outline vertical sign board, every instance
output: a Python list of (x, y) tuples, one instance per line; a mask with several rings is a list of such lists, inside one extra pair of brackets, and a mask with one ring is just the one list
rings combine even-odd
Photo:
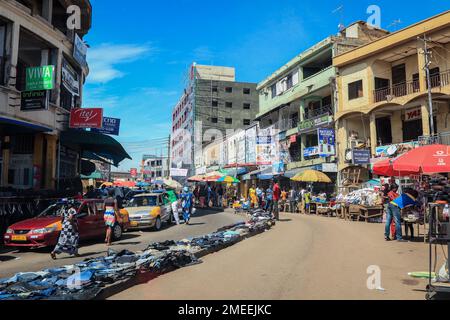
[(51, 65), (52, 66), (43, 66), (26, 68), (26, 91), (33, 91), (50, 90), (54, 90), (54, 71), (55, 67)]
[(93, 128), (101, 129), (103, 124), (103, 109), (99, 108), (94, 108), (88, 109), (81, 108), (77, 109), (72, 109), (70, 115), (70, 128), (80, 129)]
[(120, 119), (105, 117), (103, 119), (103, 126), (101, 129), (93, 128), (91, 131), (98, 133), (113, 135), (119, 136), (120, 128), (120, 124), (121, 120)]
[(321, 157), (326, 157), (333, 156), (336, 154), (335, 145), (335, 133), (334, 129), (326, 128), (320, 128), (322, 129), (318, 129), (319, 147), (319, 153)]
[(138, 170), (137, 168), (134, 168), (130, 169), (130, 174), (132, 178), (136, 178), (138, 174)]
[(87, 64), (86, 60), (88, 47), (86, 45), (78, 35), (79, 34), (75, 34), (74, 47), (73, 58), (82, 66), (86, 66)]

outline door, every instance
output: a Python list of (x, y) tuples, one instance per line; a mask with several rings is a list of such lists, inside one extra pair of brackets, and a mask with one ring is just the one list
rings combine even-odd
[(79, 208), (77, 217), (78, 223), (78, 227), (80, 239), (85, 240), (83, 239), (88, 239), (92, 237), (93, 226), (95, 223), (95, 218), (92, 213), (92, 209), (90, 208), (88, 203), (83, 203), (81, 207)]
[(96, 202), (92, 202), (91, 204), (94, 214), (94, 220), (92, 232), (94, 238), (104, 237), (106, 234), (106, 226), (104, 220), (104, 202), (102, 201), (98, 201)]
[(162, 197), (162, 212), (164, 212), (164, 216), (162, 218), (163, 221), (168, 221), (170, 220), (171, 212), (171, 204), (170, 202), (167, 194), (164, 194)]
[(401, 64), (392, 68), (392, 75), (393, 91), (393, 95), (398, 96), (402, 96), (406, 95), (406, 69), (405, 64)]

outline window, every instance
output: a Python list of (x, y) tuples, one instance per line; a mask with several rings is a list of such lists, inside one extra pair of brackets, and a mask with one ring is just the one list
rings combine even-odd
[(0, 84), (4, 85), (5, 83), (5, 70), (6, 50), (6, 38), (7, 26), (5, 22), (0, 21)]
[(251, 89), (249, 88), (244, 88), (243, 90), (243, 94), (248, 95), (250, 95), (251, 91)]
[(246, 119), (243, 120), (243, 125), (246, 126), (250, 125), (251, 121), (252, 120)]
[(232, 108), (233, 107), (233, 103), (231, 102), (226, 102), (225, 105), (227, 108)]
[(243, 109), (247, 110), (251, 109), (251, 104), (249, 103), (244, 103), (243, 105)]
[(225, 90), (227, 93), (232, 93), (233, 92), (233, 88), (231, 87), (226, 87)]
[(215, 93), (219, 92), (218, 91), (218, 87), (217, 86), (213, 86), (212, 88), (212, 92)]
[(293, 87), (293, 74), (292, 74), (288, 75), (288, 76), (286, 80), (286, 86), (287, 90), (288, 90)]
[(349, 84), (348, 87), (348, 92), (349, 100), (351, 100), (363, 97), (363, 84), (362, 80), (360, 80)]
[(216, 117), (212, 118), (211, 117), (211, 122), (217, 124), (218, 122), (218, 118)]
[(275, 84), (274, 83), (271, 87), (271, 91), (272, 99), (276, 97), (277, 95), (277, 85)]
[(218, 100), (212, 100), (212, 106), (214, 107), (218, 107)]
[(225, 121), (226, 124), (232, 124), (233, 122), (232, 118), (226, 118)]

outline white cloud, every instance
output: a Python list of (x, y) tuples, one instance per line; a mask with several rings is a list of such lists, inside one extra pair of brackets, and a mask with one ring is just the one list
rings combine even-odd
[(122, 77), (126, 74), (118, 69), (117, 65), (129, 63), (139, 59), (146, 55), (147, 55), (156, 51), (153, 47), (146, 45), (129, 45), (125, 44), (121, 45), (111, 44), (104, 44), (93, 48), (89, 52), (88, 59), (90, 70), (90, 74), (88, 78), (88, 83), (106, 83), (118, 78)]

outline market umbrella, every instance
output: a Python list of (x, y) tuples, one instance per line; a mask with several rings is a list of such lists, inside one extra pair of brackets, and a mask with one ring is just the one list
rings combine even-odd
[(325, 183), (332, 183), (331, 179), (325, 174), (321, 172), (314, 170), (307, 170), (303, 172), (298, 174), (292, 178), (290, 179), (297, 182), (305, 182), (314, 183), (318, 182)]
[(113, 185), (113, 183), (109, 182), (105, 182), (100, 186), (102, 187), (103, 186), (108, 187), (112, 187)]
[(420, 174), (433, 174), (450, 172), (450, 146), (434, 144), (436, 145), (423, 146), (410, 151), (399, 157), (393, 161), (393, 167), (394, 171), (405, 171)]
[(189, 182), (201, 182), (205, 181), (204, 178), (205, 180), (205, 176), (201, 175), (196, 175), (194, 176), (193, 176), (189, 178), (188, 179)]
[(172, 179), (164, 179), (164, 185), (169, 188), (178, 190), (182, 189), (182, 185), (178, 182)]
[(373, 167), (373, 173), (379, 176), (390, 177), (401, 177), (408, 176), (412, 174), (417, 174), (418, 172), (403, 171), (399, 170), (394, 170), (394, 164), (397, 159), (397, 158), (393, 159), (386, 159), (376, 162)]
[(112, 185), (119, 187), (125, 187), (132, 188), (136, 186), (136, 183), (133, 181), (114, 181), (114, 184)]
[(139, 182), (135, 185), (138, 187), (149, 187), (150, 185), (149, 183), (145, 182)]
[(227, 183), (240, 183), (240, 180), (237, 179), (233, 177), (229, 176), (226, 176), (222, 177), (216, 180), (216, 182)]

